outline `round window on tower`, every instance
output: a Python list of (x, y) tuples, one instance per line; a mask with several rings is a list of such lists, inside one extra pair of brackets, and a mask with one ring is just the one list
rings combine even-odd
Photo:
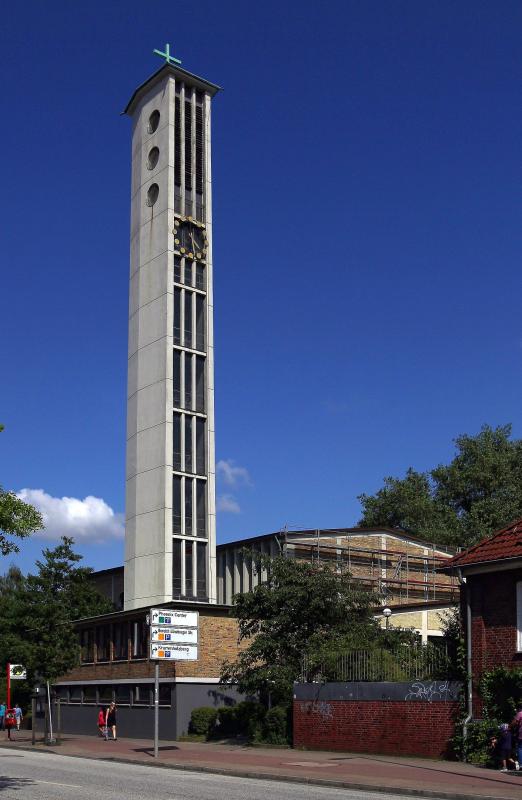
[(153, 206), (156, 202), (158, 198), (159, 194), (159, 187), (157, 183), (153, 183), (149, 188), (147, 192), (147, 206)]
[(148, 126), (148, 131), (150, 134), (154, 133), (157, 129), (159, 125), (160, 117), (160, 113), (158, 110), (154, 110), (149, 117)]
[(150, 151), (147, 158), (147, 168), (150, 170), (154, 170), (158, 162), (159, 156), (159, 152), (160, 152), (158, 147), (153, 147)]

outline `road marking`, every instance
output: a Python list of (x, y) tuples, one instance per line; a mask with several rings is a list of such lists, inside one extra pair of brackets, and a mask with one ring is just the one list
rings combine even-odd
[(55, 782), (47, 781), (36, 779), (31, 779), (36, 783), (40, 783), (44, 784), (70, 788), (77, 788), (81, 789), (85, 787), (84, 786), (78, 785), (67, 784)]

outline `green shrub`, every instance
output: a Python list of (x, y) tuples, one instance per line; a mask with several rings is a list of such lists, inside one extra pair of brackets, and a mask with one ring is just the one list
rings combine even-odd
[(189, 733), (199, 735), (204, 735), (208, 737), (215, 725), (218, 711), (210, 707), (199, 707), (192, 710), (189, 728)]
[[(492, 719), (485, 719), (469, 722), (467, 730), (467, 737), (464, 746), (464, 758), (467, 762), (479, 765), (488, 766), (493, 766), (493, 758), (489, 746), (490, 740), (492, 736), (498, 733), (499, 721)], [(455, 742), (456, 747), (462, 747), (463, 743), (462, 736), (462, 726), (459, 726), (458, 733), (458, 741)]]
[(236, 706), (222, 706), (217, 711), (217, 717), (214, 729), (214, 734), (221, 738), (226, 737), (235, 736), (236, 734), (237, 721)]
[(288, 744), (290, 740), (290, 709), (286, 706), (275, 706), (268, 710), (265, 717), (262, 728), (262, 741), (275, 745)]

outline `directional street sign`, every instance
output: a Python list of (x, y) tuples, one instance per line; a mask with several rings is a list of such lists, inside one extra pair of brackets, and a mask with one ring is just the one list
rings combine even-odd
[(197, 611), (188, 611), (172, 609), (150, 609), (150, 658), (156, 660), (198, 660), (198, 629), (199, 615)]
[(155, 644), (151, 644), (151, 659), (168, 660), (172, 661), (183, 660), (197, 660), (198, 656), (198, 648), (194, 645), (179, 645), (175, 644), (171, 645)]
[(171, 625), (187, 627), (198, 627), (198, 612), (185, 611), (170, 609), (151, 609), (150, 616), (150, 621), (151, 625)]
[(193, 644), (197, 644), (198, 640), (198, 632), (197, 628), (179, 628), (159, 626), (152, 625), (151, 628), (151, 642), (158, 643), (156, 642)]

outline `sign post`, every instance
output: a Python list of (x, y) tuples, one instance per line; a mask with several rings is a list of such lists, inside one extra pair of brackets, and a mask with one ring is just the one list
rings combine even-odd
[(195, 611), (188, 611), (173, 609), (154, 609), (150, 611), (149, 621), (150, 629), (150, 659), (155, 661), (154, 702), (154, 757), (158, 758), (159, 720), (159, 662), (163, 660), (173, 662), (180, 660), (198, 660), (198, 645), (199, 613)]

